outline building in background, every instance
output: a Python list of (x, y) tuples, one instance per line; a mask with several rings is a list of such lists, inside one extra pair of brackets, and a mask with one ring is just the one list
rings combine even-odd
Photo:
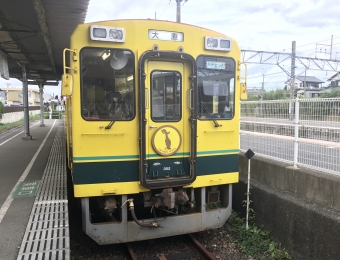
[[(313, 76), (297, 76), (294, 81), (295, 85), (296, 93), (296, 97), (303, 97), (307, 98), (318, 97), (324, 91), (321, 89), (323, 81)], [(291, 80), (290, 79), (285, 82), (287, 89), (289, 89)]]
[(247, 91), (248, 95), (261, 95), (262, 91), (262, 88), (254, 87), (252, 88), (248, 88)]
[(336, 73), (326, 81), (330, 81), (330, 85), (329, 85), (331, 88), (336, 87), (340, 87), (340, 73), (338, 72)]
[[(22, 89), (20, 88), (1, 88), (0, 93), (0, 101), (4, 104), (8, 106), (15, 105), (15, 106), (19, 106), (23, 104), (23, 96)], [(28, 89), (28, 100), (29, 106), (40, 106), (40, 95), (39, 90), (33, 89)], [(43, 96), (44, 102), (46, 102), (52, 99), (52, 95), (44, 93)]]

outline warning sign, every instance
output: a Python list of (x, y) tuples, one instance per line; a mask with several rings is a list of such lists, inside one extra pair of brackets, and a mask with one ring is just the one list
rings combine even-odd
[(39, 184), (39, 180), (34, 180), (36, 181), (25, 182), (21, 182), (16, 190), (12, 196), (14, 198), (32, 197), (36, 195), (37, 189)]

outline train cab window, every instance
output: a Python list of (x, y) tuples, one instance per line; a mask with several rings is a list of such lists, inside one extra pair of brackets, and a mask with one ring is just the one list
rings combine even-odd
[(204, 120), (208, 120), (213, 118), (226, 119), (232, 119), (234, 115), (235, 81), (235, 62), (232, 58), (209, 56), (200, 56), (197, 58), (198, 78), (198, 118)]
[(125, 120), (131, 120), (135, 117), (134, 78), (135, 73), (134, 68), (134, 57), (132, 52), (127, 50), (117, 49), (89, 48), (84, 48), (81, 52), (81, 69), (80, 73), (81, 77), (81, 105), (82, 117), (86, 120), (116, 120), (120, 121)]
[(182, 97), (181, 74), (176, 71), (153, 71), (151, 74), (151, 113), (153, 121), (180, 121), (181, 117), (181, 103)]

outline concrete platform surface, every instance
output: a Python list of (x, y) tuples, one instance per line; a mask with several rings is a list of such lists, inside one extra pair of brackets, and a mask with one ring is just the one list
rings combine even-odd
[[(37, 187), (32, 187), (36, 184), (38, 184), (42, 177), (47, 163), (55, 135), (59, 126), (59, 120), (45, 120), (45, 126), (40, 128), (40, 121), (36, 121), (30, 122), (30, 130), (31, 140), (23, 140), (22, 137), (24, 136), (23, 127), (13, 129), (0, 135), (0, 260), (11, 260), (17, 259), (18, 254), (35, 199), (34, 195)], [(26, 184), (26, 187), (22, 186)]]

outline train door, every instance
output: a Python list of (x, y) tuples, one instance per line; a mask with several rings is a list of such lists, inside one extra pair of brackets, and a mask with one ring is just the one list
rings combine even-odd
[(141, 173), (142, 184), (146, 187), (151, 188), (182, 186), (190, 183), (196, 178), (194, 160), (196, 153), (196, 137), (191, 118), (194, 116), (191, 107), (193, 103), (192, 88), (190, 77), (192, 73), (192, 69), (189, 63), (177, 61), (161, 61), (149, 59), (145, 61), (144, 65), (145, 84), (144, 89), (141, 93), (144, 97), (144, 115), (145, 131), (142, 137), (144, 141), (142, 154), (144, 154), (144, 169)]

